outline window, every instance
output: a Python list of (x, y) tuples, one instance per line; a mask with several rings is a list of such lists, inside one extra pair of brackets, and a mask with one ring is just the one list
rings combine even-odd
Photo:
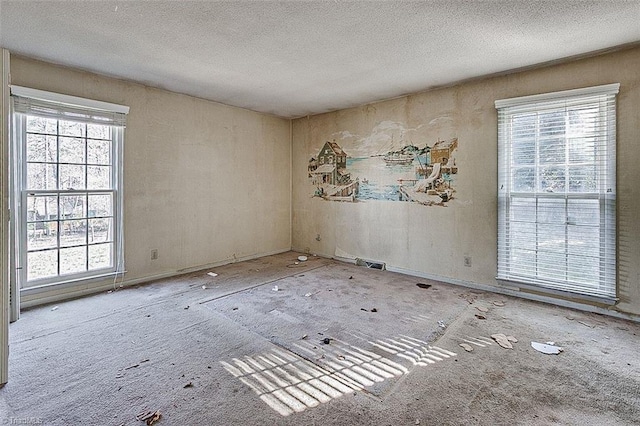
[(15, 232), (18, 249), (17, 257), (18, 281), (22, 289), (54, 284), (105, 275), (122, 270), (122, 163), (121, 159), (126, 107), (13, 86), (12, 93), (14, 120), (14, 204), (16, 213)]
[(496, 101), (498, 112), (499, 175), (498, 182), (498, 279), (613, 300), (616, 295), (616, 188), (615, 179), (616, 111), (615, 98), (619, 88), (618, 84)]

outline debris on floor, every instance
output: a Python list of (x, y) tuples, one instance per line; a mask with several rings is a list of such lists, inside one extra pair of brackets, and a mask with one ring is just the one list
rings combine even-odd
[(377, 309), (378, 308), (372, 308), (370, 312), (374, 312), (372, 313), (378, 312)]
[(124, 370), (127, 370), (139, 367), (139, 363), (135, 364), (134, 364), (130, 366), (124, 368)]
[(55, 311), (59, 309), (59, 306), (56, 306), (52, 308), (51, 311)]
[(308, 260), (307, 256), (304, 256), (302, 255), (297, 257), (298, 261), (303, 262), (307, 261)]
[(471, 345), (464, 343), (459, 344), (459, 346), (463, 348), (465, 351), (469, 352), (473, 351), (473, 347)]
[(505, 334), (497, 333), (499, 334), (495, 334), (491, 335), (491, 338), (495, 340), (500, 346), (506, 349), (513, 349), (513, 346), (506, 335)]
[(475, 314), (475, 317), (478, 319), (482, 320), (486, 320), (486, 316), (481, 314)]
[(496, 306), (502, 307), (506, 305), (505, 304), (503, 301), (495, 301), (492, 303)]
[(205, 290), (208, 288), (206, 287), (208, 286), (204, 285), (203, 284), (202, 289), (206, 289)]
[(312, 296), (312, 293), (307, 293), (303, 296), (308, 297)]
[(444, 321), (443, 320), (439, 320), (438, 323), (439, 327), (444, 328), (442, 329), (446, 328), (446, 325)]
[(417, 283), (416, 286), (422, 289), (427, 289), (433, 286), (431, 284)]
[(368, 310), (364, 308), (361, 308), (362, 311), (368, 312)]
[(143, 421), (145, 422), (147, 426), (150, 426), (154, 424), (160, 420), (162, 416), (159, 410), (158, 410), (154, 412), (147, 412), (136, 415), (136, 419), (139, 421)]
[(477, 296), (472, 294), (462, 293), (458, 295), (460, 297), (467, 301), (469, 304), (473, 304), (477, 298)]
[(190, 388), (194, 387), (193, 383), (191, 381), (189, 382), (182, 387), (184, 388)]
[(350, 276), (349, 279), (353, 279), (353, 276)]
[(308, 336), (309, 335), (305, 334), (301, 337), (301, 340), (303, 340), (307, 338)]
[(272, 290), (273, 291), (277, 292), (278, 290), (279, 292), (279, 288), (277, 285), (273, 287)]
[(325, 338), (321, 341), (325, 344), (330, 344), (330, 343), (332, 339), (330, 338)]
[(488, 312), (488, 308), (481, 306), (476, 306), (476, 309), (480, 311), (481, 312), (485, 313)]
[(186, 310), (187, 310), (191, 307), (188, 305), (185, 307), (183, 308)]
[(545, 354), (556, 355), (563, 351), (563, 348), (554, 345), (548, 344), (546, 343), (551, 343), (553, 342), (541, 343), (532, 341), (531, 346), (536, 350), (540, 352)]
[(511, 335), (507, 335), (509, 336), (506, 336), (508, 341), (513, 343), (517, 343), (518, 341), (518, 339)]
[(595, 325), (590, 324), (582, 321), (578, 321), (578, 323), (579, 323), (590, 328), (595, 328)]
[(218, 276), (218, 274), (213, 272), (209, 272), (206, 274), (212, 277), (214, 277)]

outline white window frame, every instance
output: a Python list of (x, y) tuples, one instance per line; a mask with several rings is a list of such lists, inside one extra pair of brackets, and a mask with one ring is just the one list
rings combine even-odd
[[(125, 121), (130, 107), (18, 86), (11, 86), (13, 127), (11, 186), (12, 186), (12, 238), (15, 252), (12, 258), (12, 270), (11, 279), (16, 281), (22, 295), (40, 292), (54, 286), (61, 287), (73, 285), (90, 280), (102, 279), (116, 276), (124, 271), (123, 222), (123, 150)], [(27, 285), (27, 194), (60, 195), (71, 194), (86, 195), (99, 193), (112, 194), (113, 224), (112, 265), (108, 267), (32, 280)], [(26, 160), (26, 120), (28, 115), (41, 116), (59, 120), (98, 124), (111, 126), (111, 181), (113, 188), (101, 190), (86, 189), (72, 190), (57, 188), (53, 190), (32, 190), (25, 188), (27, 179)], [(85, 216), (90, 216), (87, 210)]]
[[(619, 83), (495, 101), (498, 114), (498, 249), (497, 281), (562, 294), (609, 303), (615, 303), (617, 290), (616, 223), (616, 96), (619, 91)], [(514, 140), (513, 119), (520, 114), (540, 114), (544, 112), (565, 110), (565, 123), (559, 127), (565, 130), (570, 111), (583, 107), (595, 108), (597, 104), (598, 110), (596, 129), (594, 136), (594, 164), (596, 168), (595, 190), (580, 192), (567, 190), (569, 184), (565, 185), (563, 191), (544, 190), (540, 184), (539, 127), (539, 121), (535, 131), (526, 130), (528, 137), (535, 138), (535, 184), (533, 189), (516, 191), (513, 176), (517, 168), (514, 162)], [(599, 208), (598, 273), (590, 284), (587, 279), (575, 279), (576, 273), (570, 273), (569, 258), (577, 259), (582, 255), (571, 250), (572, 238), (568, 229), (576, 230), (576, 224), (569, 214), (568, 203), (579, 203), (585, 199), (585, 204), (597, 199)], [(539, 253), (543, 252), (537, 241), (543, 228), (551, 226), (539, 220), (541, 203), (563, 203), (559, 200), (564, 200), (564, 210), (558, 209), (553, 211), (565, 214), (560, 225), (565, 228), (564, 258), (560, 255), (557, 262), (547, 263), (542, 261)], [(535, 254), (529, 254), (533, 261), (520, 261), (516, 253), (519, 248), (518, 238), (523, 239), (510, 229), (515, 227), (511, 210), (518, 202), (535, 207), (527, 208), (526, 212), (536, 218), (530, 223), (535, 224)], [(568, 171), (571, 160), (567, 133), (563, 130), (562, 137), (567, 147), (565, 165)], [(584, 254), (584, 261), (595, 259)], [(569, 173), (565, 171), (565, 179), (569, 183)]]

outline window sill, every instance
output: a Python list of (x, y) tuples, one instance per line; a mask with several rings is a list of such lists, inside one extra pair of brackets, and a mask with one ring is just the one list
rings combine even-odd
[(617, 304), (619, 299), (616, 297), (598, 296), (588, 295), (567, 291), (553, 289), (549, 288), (525, 283), (513, 280), (508, 280), (497, 278), (496, 279), (499, 283), (507, 287), (514, 288), (514, 287), (521, 292), (541, 295), (550, 297), (563, 299), (580, 303), (594, 304), (608, 306), (613, 306)]
[(118, 276), (123, 276), (128, 271), (123, 271), (119, 272), (111, 272), (95, 275), (88, 277), (77, 278), (34, 286), (21, 289), (20, 292), (21, 296), (25, 296), (34, 295), (53, 290), (54, 289), (62, 289), (105, 280), (110, 278), (117, 279)]

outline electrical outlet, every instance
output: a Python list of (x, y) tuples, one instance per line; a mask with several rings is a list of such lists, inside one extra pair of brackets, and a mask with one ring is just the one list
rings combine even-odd
[(152, 249), (151, 252), (151, 260), (157, 260), (158, 258), (158, 250), (156, 249)]
[(464, 266), (467, 267), (471, 267), (472, 265), (472, 260), (471, 256), (464, 256)]

